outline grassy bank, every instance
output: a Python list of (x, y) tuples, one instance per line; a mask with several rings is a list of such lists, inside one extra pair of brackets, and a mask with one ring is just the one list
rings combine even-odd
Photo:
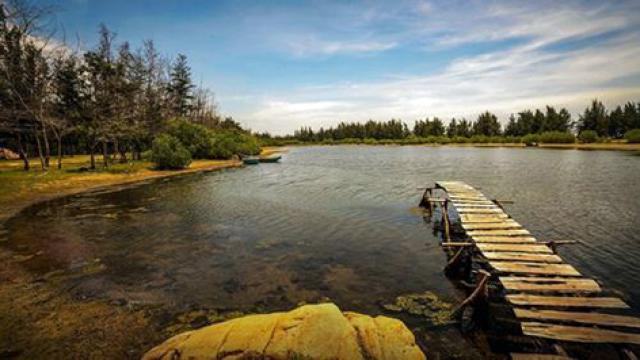
[[(146, 180), (192, 173), (211, 171), (227, 168), (241, 166), (241, 162), (230, 160), (194, 160), (188, 169), (181, 170), (163, 171), (155, 170), (152, 163), (147, 161), (131, 161), (123, 164), (115, 163), (108, 168), (99, 167), (94, 171), (80, 171), (84, 167), (89, 167), (89, 157), (83, 154), (63, 159), (63, 169), (59, 170), (53, 166), (46, 172), (39, 169), (39, 163), (36, 159), (32, 159), (32, 168), (29, 172), (22, 169), (22, 161), (0, 161), (0, 207), (3, 211), (0, 215), (0, 222), (10, 217), (22, 208), (37, 202), (61, 196), (73, 194), (109, 186), (130, 184)], [(101, 164), (102, 158), (97, 158), (97, 164)]]

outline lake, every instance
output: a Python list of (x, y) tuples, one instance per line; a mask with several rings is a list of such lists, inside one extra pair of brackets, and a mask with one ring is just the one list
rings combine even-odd
[[(30, 271), (41, 274), (90, 266), (99, 269), (65, 279), (75, 297), (103, 299), (114, 304), (132, 304), (162, 308), (168, 316), (157, 321), (158, 327), (169, 326), (171, 319), (195, 309), (214, 309), (220, 312), (259, 312), (291, 309), (299, 304), (331, 300), (344, 310), (393, 316), (380, 306), (402, 295), (430, 291), (446, 302), (458, 303), (465, 295), (441, 272), (447, 260), (432, 226), (416, 207), (423, 192), (417, 188), (432, 185), (435, 180), (460, 180), (478, 188), (487, 196), (515, 201), (505, 209), (540, 240), (582, 240), (581, 244), (560, 247), (560, 255), (584, 274), (602, 280), (608, 288), (619, 290), (632, 306), (640, 306), (640, 281), (636, 264), (640, 262), (640, 157), (626, 152), (497, 148), (398, 146), (293, 147), (278, 164), (268, 164), (144, 184), (131, 188), (69, 197), (30, 207), (7, 223), (9, 241), (2, 245), (21, 255), (38, 254), (22, 263)], [(425, 324), (405, 317), (428, 354), (472, 358), (482, 356), (482, 345), (459, 332), (456, 325)]]

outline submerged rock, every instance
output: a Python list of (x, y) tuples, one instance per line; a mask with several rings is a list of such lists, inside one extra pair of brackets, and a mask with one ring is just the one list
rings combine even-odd
[(401, 321), (383, 316), (374, 317), (350, 312), (341, 312), (337, 306), (331, 303), (326, 304), (306, 305), (289, 312), (247, 316), (177, 335), (146, 353), (142, 359), (210, 359), (214, 358), (237, 359), (368, 359), (425, 359), (424, 355), (415, 343), (414, 336)]

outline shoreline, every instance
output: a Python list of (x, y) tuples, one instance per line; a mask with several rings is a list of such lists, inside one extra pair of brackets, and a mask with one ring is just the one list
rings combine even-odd
[[(0, 229), (10, 219), (30, 206), (64, 197), (93, 192), (127, 187), (154, 180), (217, 171), (225, 169), (238, 168), (245, 166), (241, 161), (229, 160), (195, 160), (188, 169), (178, 170), (156, 170), (146, 167), (132, 173), (116, 174), (100, 172), (90, 172), (82, 173), (71, 179), (74, 183), (54, 181), (50, 186), (38, 187), (38, 183), (32, 186), (38, 188), (36, 193), (28, 193), (16, 198), (8, 197), (0, 200), (0, 207), (3, 211), (0, 215)], [(86, 185), (82, 182), (91, 182)], [(63, 171), (68, 170), (63, 167)]]
[(323, 146), (412, 146), (435, 147), (452, 147), (485, 148), (495, 148), (499, 147), (510, 148), (535, 149), (583, 150), (588, 151), (600, 150), (609, 151), (640, 151), (640, 144), (618, 143), (585, 143), (563, 144), (539, 144), (536, 146), (528, 146), (523, 143), (450, 143), (446, 144), (438, 143), (420, 143), (416, 144), (404, 143), (384, 143), (368, 144), (363, 142), (361, 143), (310, 143), (290, 144), (282, 145), (283, 148), (288, 147)]

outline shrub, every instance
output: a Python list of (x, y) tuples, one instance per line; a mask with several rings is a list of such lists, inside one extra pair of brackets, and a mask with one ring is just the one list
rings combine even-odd
[(181, 143), (177, 138), (167, 134), (160, 134), (153, 142), (151, 159), (156, 165), (158, 169), (182, 169), (187, 167), (191, 162), (191, 154)]
[(592, 130), (584, 130), (578, 135), (578, 139), (583, 143), (593, 143), (597, 141), (598, 137), (596, 132)]
[(640, 129), (634, 129), (627, 131), (624, 136), (628, 143), (640, 143)]
[(167, 130), (168, 134), (178, 139), (189, 151), (193, 158), (200, 159), (212, 158), (212, 146), (213, 148), (212, 134), (211, 130), (201, 125), (192, 123), (188, 121), (180, 119), (175, 119), (168, 122)]
[(528, 146), (533, 146), (540, 142), (538, 134), (527, 134), (521, 138), (521, 142), (527, 145)]
[(217, 133), (212, 136), (212, 143), (210, 153), (210, 157), (218, 159), (230, 159), (234, 154), (251, 155), (258, 155), (261, 149), (257, 139), (251, 135), (234, 131), (226, 131), (224, 132)]
[(575, 136), (572, 134), (567, 132), (553, 131), (548, 132), (544, 132), (539, 135), (539, 142), (544, 143), (575, 143)]

